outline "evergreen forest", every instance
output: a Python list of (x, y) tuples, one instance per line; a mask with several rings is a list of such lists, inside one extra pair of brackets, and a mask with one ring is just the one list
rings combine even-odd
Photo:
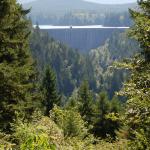
[[(16, 0), (0, 0), (0, 150), (150, 150), (150, 0), (138, 0), (136, 8), (129, 9), (129, 13), (123, 13), (122, 22), (118, 20), (121, 14), (107, 14), (104, 25), (115, 25), (114, 23), (121, 25), (131, 25), (130, 29), (123, 32), (115, 32), (101, 45), (95, 49), (91, 49), (88, 53), (81, 53), (80, 50), (72, 48), (65, 44), (55, 39), (46, 31), (41, 30), (37, 23), (35, 29), (32, 24), (31, 18), (29, 18), (31, 9), (25, 8)], [(78, 19), (80, 20), (78, 25), (91, 24), (88, 12), (87, 20), (77, 17), (76, 24)], [(77, 14), (70, 14), (65, 16), (61, 25), (68, 24), (68, 17), (75, 18), (70, 16)], [(114, 22), (109, 21), (114, 18)]]

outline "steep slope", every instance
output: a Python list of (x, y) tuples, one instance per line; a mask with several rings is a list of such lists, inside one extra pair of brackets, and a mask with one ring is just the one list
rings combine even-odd
[(99, 47), (96, 49), (92, 49), (89, 53), (89, 58), (91, 63), (94, 68), (95, 76), (95, 78), (97, 82), (97, 86), (101, 89), (108, 91), (110, 97), (112, 97), (116, 91), (119, 91), (122, 86), (123, 82), (127, 77), (129, 75), (127, 71), (123, 70), (119, 70), (113, 69), (109, 66), (112, 66), (114, 61), (120, 61), (126, 58), (131, 58), (136, 53), (140, 51), (139, 45), (138, 44), (135, 40), (128, 38), (127, 33), (125, 32), (119, 33), (121, 32), (114, 32), (110, 38), (106, 40), (104, 45)]

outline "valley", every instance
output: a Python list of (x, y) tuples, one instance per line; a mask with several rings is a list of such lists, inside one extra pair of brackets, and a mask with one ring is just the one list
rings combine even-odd
[(0, 150), (150, 150), (150, 46), (150, 0), (138, 0), (136, 4), (134, 0), (49, 0), (0, 0)]

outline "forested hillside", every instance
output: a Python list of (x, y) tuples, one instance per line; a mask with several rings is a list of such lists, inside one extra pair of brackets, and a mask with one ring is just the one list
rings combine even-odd
[[(91, 50), (88, 54), (81, 54), (79, 50), (72, 49), (65, 45), (61, 43), (56, 41), (52, 38), (49, 37), (48, 33), (41, 31), (38, 26), (33, 32), (30, 43), (31, 50), (34, 58), (36, 60), (39, 71), (42, 72), (47, 65), (50, 65), (55, 71), (57, 75), (58, 87), (60, 92), (67, 96), (71, 94), (76, 87), (77, 89), (83, 80), (87, 80), (90, 85), (90, 89), (96, 92), (97, 91), (104, 90), (108, 91), (109, 96), (112, 97), (115, 91), (121, 89), (123, 81), (126, 79), (127, 73), (123, 71), (113, 71), (108, 67), (112, 66), (114, 61), (120, 60), (126, 58), (130, 58), (136, 52), (138, 52), (138, 44), (133, 40), (126, 37), (126, 33), (114, 32), (110, 39), (106, 40), (105, 45), (95, 49)], [(129, 52), (128, 49), (132, 49)]]
[(92, 11), (84, 11), (76, 10), (75, 12), (73, 11), (67, 12), (63, 15), (62, 16), (50, 14), (51, 15), (38, 14), (32, 15), (32, 12), (29, 16), (33, 23), (36, 24), (37, 22), (42, 25), (46, 25), (44, 24), (51, 25), (87, 25), (91, 25), (96, 24), (106, 26), (131, 26), (132, 24), (132, 19), (131, 21), (130, 16), (128, 12), (129, 11), (117, 12), (104, 12), (102, 13), (94, 10)]
[[(106, 41), (104, 45), (94, 50), (92, 50), (86, 55), (81, 54), (76, 50), (70, 48), (48, 36), (48, 34), (40, 31), (38, 27), (34, 30), (31, 26), (31, 22), (26, 17), (30, 10), (24, 10), (20, 4), (15, 0), (2, 0), (0, 3), (0, 94), (0, 149), (3, 150), (94, 150), (150, 150), (150, 132), (149, 128), (150, 124), (150, 33), (150, 0), (139, 0), (138, 3), (140, 10), (129, 10), (134, 23), (133, 27), (128, 32), (128, 36), (124, 33), (116, 33)], [(124, 102), (118, 96), (124, 97)], [(114, 95), (115, 90), (119, 91)], [(122, 83), (124, 86), (120, 89)], [(127, 79), (125, 82), (124, 77)], [(123, 58), (128, 57), (128, 59)]]
[(130, 26), (132, 22), (129, 16), (128, 9), (128, 8), (132, 8), (136, 6), (136, 3), (117, 5), (111, 5), (97, 4), (88, 2), (81, 0), (72, 1), (68, 0), (46, 0), (40, 1), (42, 0), (38, 0), (30, 3), (24, 4), (24, 7), (28, 9), (32, 7), (31, 12), (29, 15), (35, 25), (38, 22), (40, 24), (65, 25), (80, 25), (99, 24), (107, 26)]
[[(47, 0), (39, 1), (41, 0), (37, 0), (30, 3), (25, 4), (24, 7), (27, 8), (31, 7), (32, 6), (33, 8), (31, 12), (34, 16), (35, 15), (40, 12), (42, 12), (44, 14), (49, 14), (62, 15), (67, 13), (65, 12), (72, 11), (80, 10), (87, 11), (85, 10), (93, 11), (95, 10), (101, 12), (108, 12), (109, 9), (109, 12), (117, 12), (128, 11), (128, 8), (131, 8), (137, 5), (135, 3), (120, 5), (113, 5), (97, 4), (89, 2), (82, 0), (71, 1), (67, 0)], [(45, 8), (44, 10), (42, 9)], [(51, 5), (52, 4), (54, 5)]]

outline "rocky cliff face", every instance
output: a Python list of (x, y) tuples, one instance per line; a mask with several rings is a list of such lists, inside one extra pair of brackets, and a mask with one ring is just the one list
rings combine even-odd
[(77, 49), (82, 52), (89, 52), (90, 49), (93, 49), (98, 47), (104, 44), (107, 39), (111, 37), (112, 33), (117, 32), (122, 32), (126, 29), (73, 29), (69, 28), (71, 29), (51, 29), (47, 30), (50, 36), (57, 40), (66, 44), (73, 48)]

